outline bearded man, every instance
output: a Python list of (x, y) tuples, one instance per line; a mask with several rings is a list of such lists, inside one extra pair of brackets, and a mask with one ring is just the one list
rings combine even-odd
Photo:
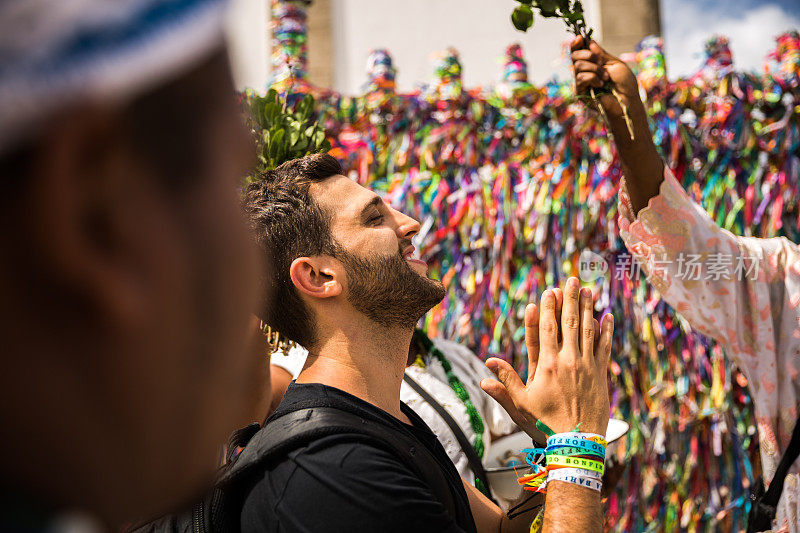
[[(446, 295), (442, 283), (428, 278), (426, 263), (416, 258), (411, 240), (421, 227), (417, 221), (391, 208), (374, 193), (344, 176), (338, 161), (320, 153), (283, 164), (247, 187), (244, 203), (260, 247), (273, 261), (273, 275), (263, 278), (277, 305), (262, 312), (263, 321), (309, 350), (309, 361), (261, 432), (272, 437), (305, 422), (296, 414), (306, 412), (305, 421), (325, 408), (349, 413), (356, 428), (376, 428), (392, 442), (339, 427), (267, 459), (244, 493), (240, 522), (242, 531), (529, 531), (533, 515), (521, 513), (513, 520), (460, 476), (433, 432), (399, 397), (415, 323)], [(503, 383), (486, 379), (481, 384), (529, 435), (537, 418), (557, 432), (571, 432), (579, 422), (583, 431), (603, 434), (608, 423), (609, 403), (605, 372), (611, 343), (612, 320), (604, 320), (602, 332), (592, 316), (590, 291), (579, 291), (577, 279), (570, 279), (564, 291), (545, 291), (540, 315), (536, 305), (526, 307), (526, 341), (530, 360), (528, 382), (525, 386), (507, 363), (494, 359), (487, 363)], [(544, 529), (558, 531), (601, 531), (600, 493), (555, 479), (548, 487)], [(241, 454), (251, 453), (256, 447), (249, 445)], [(565, 341), (558, 344), (559, 329)]]

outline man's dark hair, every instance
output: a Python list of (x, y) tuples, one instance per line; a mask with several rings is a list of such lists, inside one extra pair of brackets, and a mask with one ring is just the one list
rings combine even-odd
[(272, 295), (274, 304), (270, 306), (261, 318), (284, 336), (305, 347), (311, 347), (317, 340), (317, 332), (312, 311), (305, 305), (290, 278), (289, 271), (291, 264), (297, 257), (319, 255), (336, 255), (339, 247), (331, 235), (332, 214), (315, 202), (310, 192), (310, 185), (324, 181), (331, 176), (343, 174), (343, 169), (336, 159), (326, 154), (315, 154), (287, 162), (265, 173), (246, 187), (244, 198), (244, 210), (255, 233), (258, 245), (273, 265), (271, 278), (264, 280), (268, 293)]

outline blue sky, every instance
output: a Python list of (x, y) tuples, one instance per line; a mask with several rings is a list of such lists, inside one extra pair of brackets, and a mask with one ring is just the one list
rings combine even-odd
[(661, 0), (662, 26), (669, 77), (684, 76), (693, 73), (702, 62), (703, 42), (715, 32), (729, 36), (735, 64), (739, 70), (761, 70), (765, 55), (774, 48), (776, 35), (788, 29), (800, 29), (800, 0)]

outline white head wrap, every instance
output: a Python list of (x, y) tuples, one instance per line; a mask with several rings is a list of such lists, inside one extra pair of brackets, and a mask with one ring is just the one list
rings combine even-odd
[(3, 0), (0, 4), (0, 153), (46, 125), (47, 118), (58, 108), (86, 100), (124, 102), (199, 62), (223, 42), (223, 0)]

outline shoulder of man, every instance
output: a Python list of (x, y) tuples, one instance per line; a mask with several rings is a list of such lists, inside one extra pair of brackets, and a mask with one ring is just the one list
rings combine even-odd
[(437, 501), (426, 484), (393, 452), (375, 438), (354, 433), (341, 433), (321, 437), (287, 453), (279, 459), (266, 461), (244, 496), (241, 518), (242, 531), (264, 531), (277, 529), (291, 531), (344, 530), (381, 531), (407, 531), (410, 525), (423, 531), (458, 531), (454, 521), (441, 503)]

